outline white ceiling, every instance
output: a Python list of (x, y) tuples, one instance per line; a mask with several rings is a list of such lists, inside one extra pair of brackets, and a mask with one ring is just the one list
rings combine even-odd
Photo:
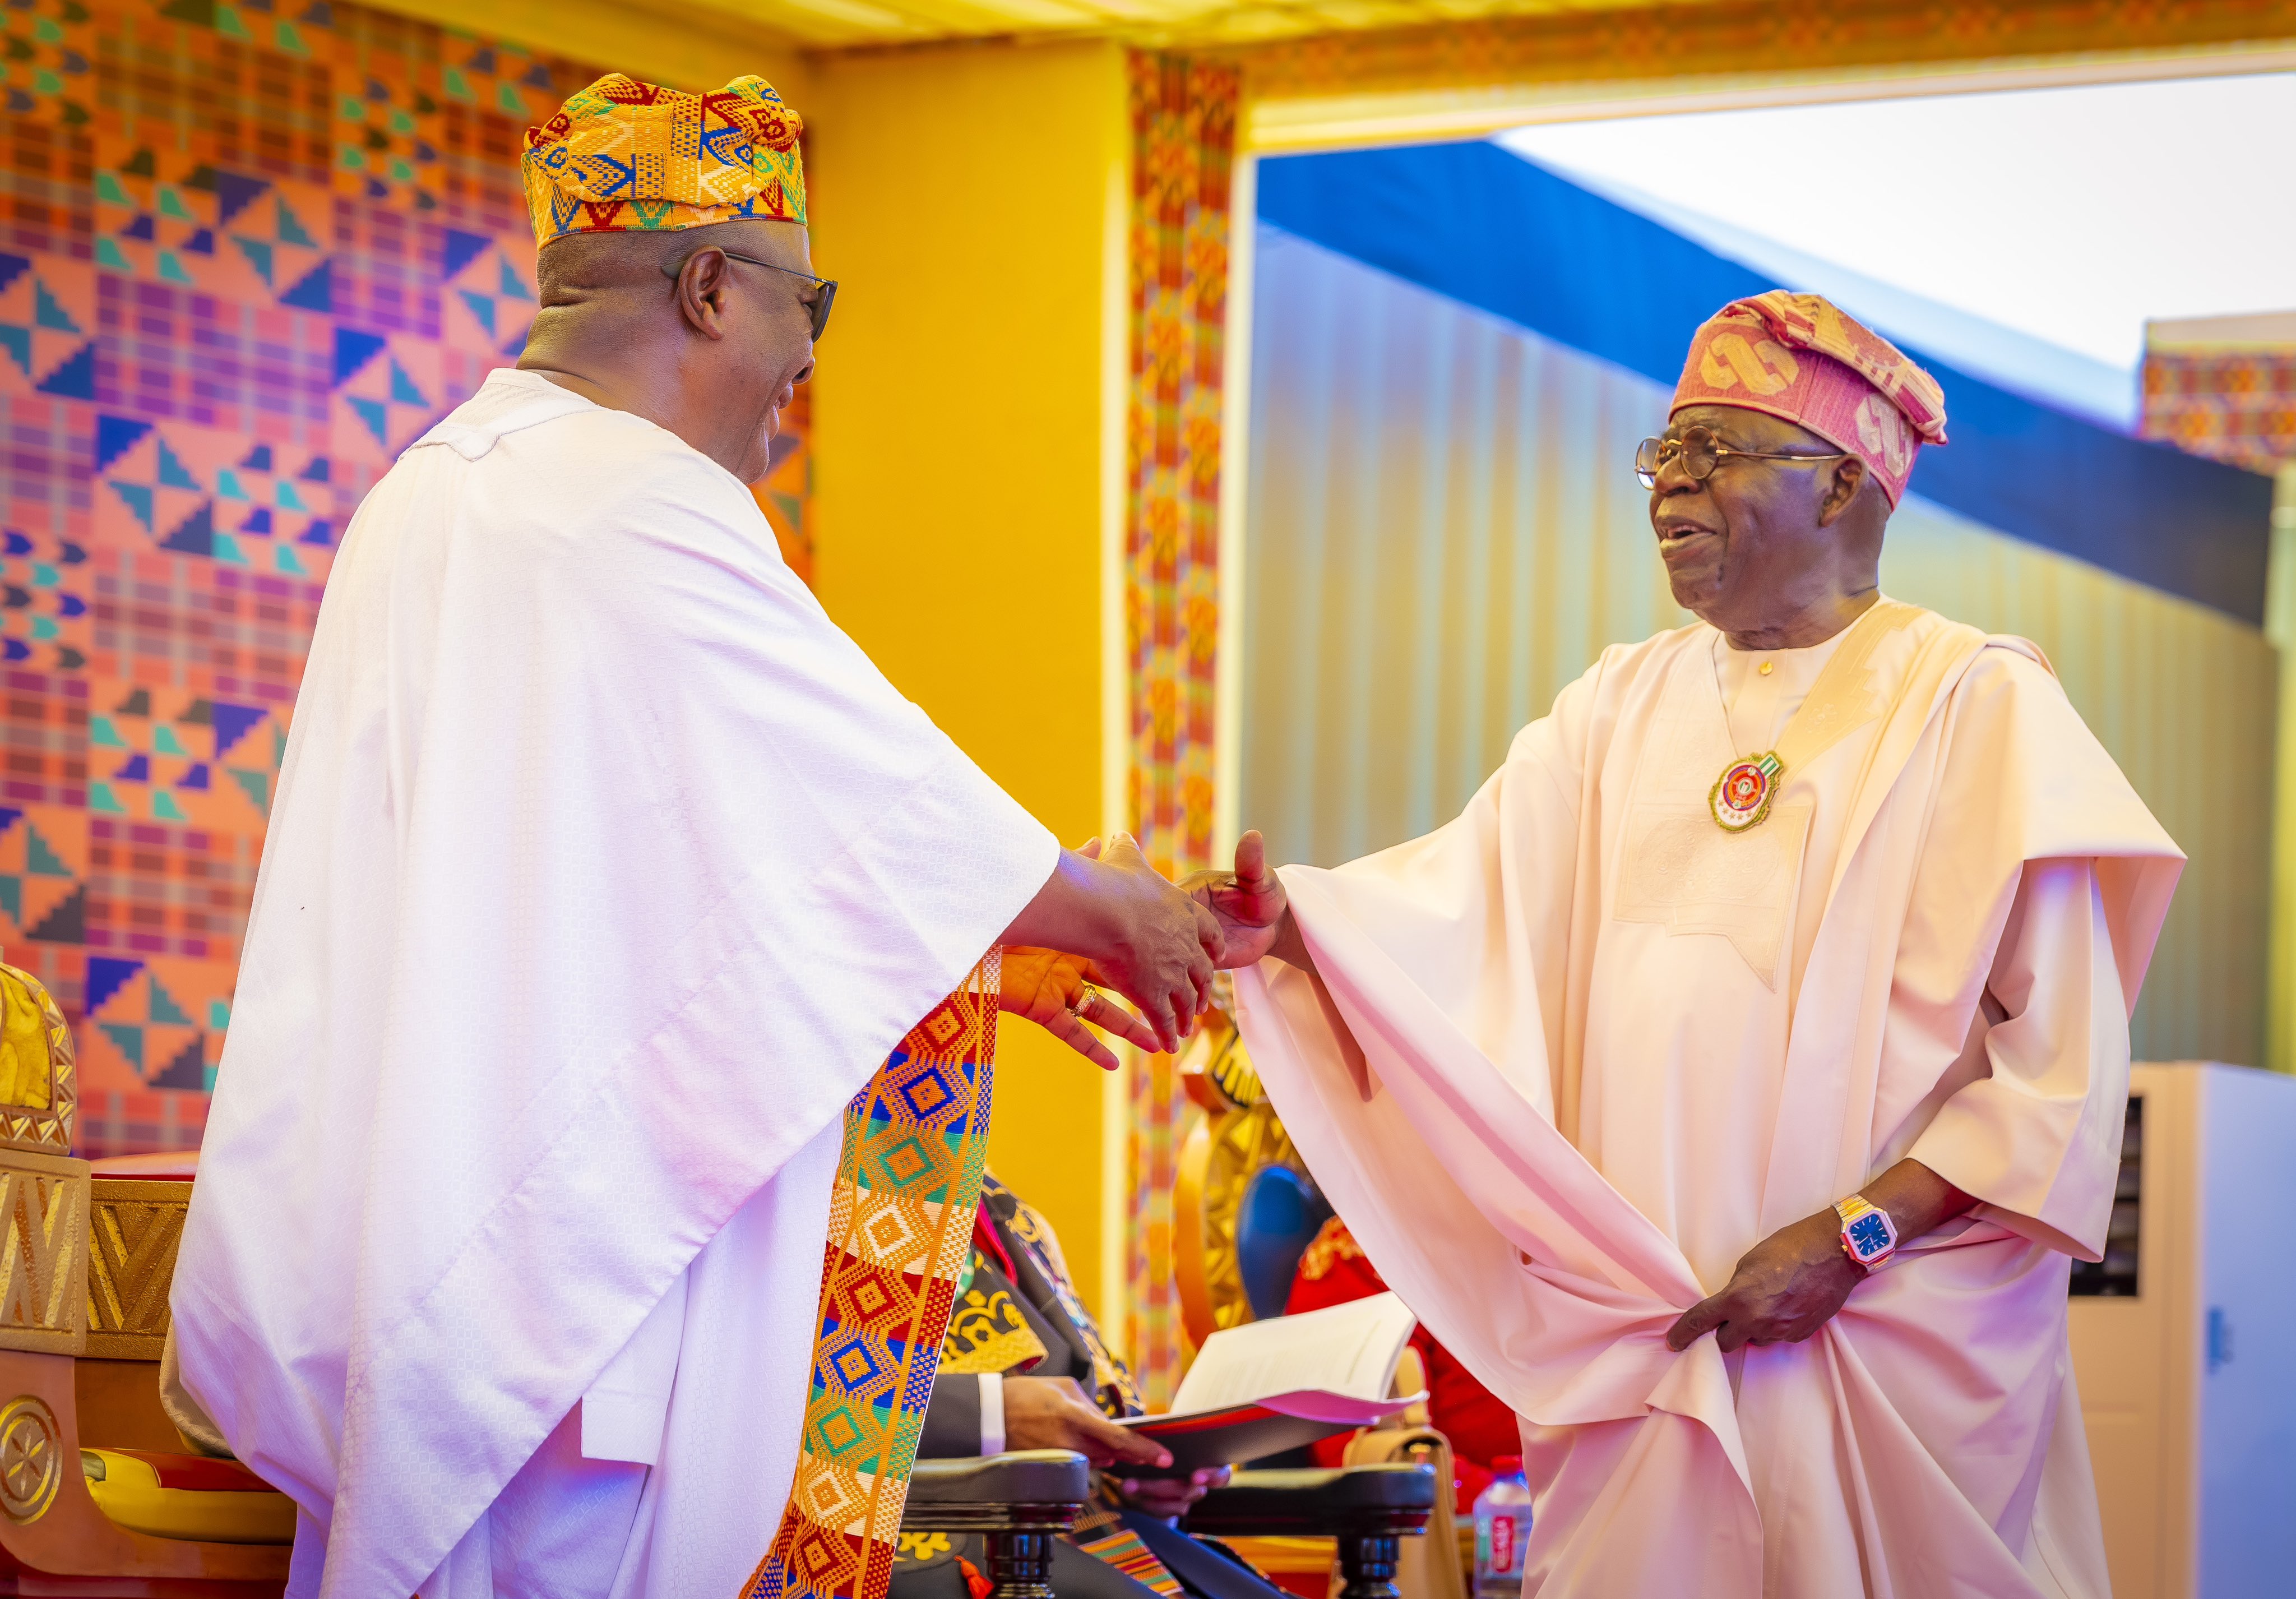
[(1710, 247), (1775, 274), (1792, 263), (1754, 258), (1768, 247), (2004, 327), (2095, 368), (2130, 373), (2141, 360), (2146, 320), (2296, 309), (2296, 74), (2279, 74), (1895, 100), (1539, 126), (1500, 135), (1505, 146), (1623, 199), (1628, 190), (1652, 197), (1661, 219), (1695, 235), (1702, 217)]

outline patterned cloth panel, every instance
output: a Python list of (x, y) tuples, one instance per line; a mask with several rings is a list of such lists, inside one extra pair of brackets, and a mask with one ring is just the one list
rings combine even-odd
[[(1133, 832), (1157, 868), (1175, 875), (1211, 864), (1223, 400), (1232, 169), (1242, 75), (1224, 62), (1174, 53), (1133, 51), (1128, 60), (1133, 148), (1129, 276), (1131, 316), (1125, 547), (1129, 701), (1129, 814)], [(1141, 1389), (1152, 1406), (1168, 1399), (1183, 1366), (1183, 1341), (1175, 1278), (1167, 1267), (1174, 1246), (1172, 1202), (1181, 1122), (1188, 1111), (1171, 1054), (1139, 1056), (1130, 1078), (1124, 1342), (1135, 1356)]]
[(1185, 1587), (1134, 1530), (1125, 1527), (1102, 1536), (1075, 1540), (1078, 1548), (1153, 1590), (1163, 1599), (1181, 1599)]
[(804, 1436), (788, 1507), (770, 1547), (743, 1591), (743, 1599), (885, 1599), (898, 1540), (906, 1491), (959, 1279), (969, 1259), (985, 1164), (996, 1031), (999, 958), (994, 950), (965, 984), (907, 1035), (848, 1109), (832, 1201)]
[(2141, 435), (2174, 444), (2193, 453), (2263, 472), (2296, 458), (2296, 348), (2218, 352), (2150, 351), (2143, 365)]

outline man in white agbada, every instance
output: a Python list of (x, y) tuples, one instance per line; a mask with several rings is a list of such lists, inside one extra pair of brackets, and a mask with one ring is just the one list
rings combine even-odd
[(1666, 430), (1638, 459), (1674, 595), (1700, 622), (1606, 652), (1514, 745), (1463, 816), (1429, 836), (1334, 870), (1267, 869), (1250, 834), (1233, 876), (1197, 885), (1229, 923), (1230, 953), (1274, 955), (1239, 975), (1242, 1029), (1290, 1135), (1382, 1275), (1520, 1417), (1535, 1505), (1524, 1589), (1547, 1598), (2103, 1597), (2110, 1590), (2065, 1329), (2070, 1259), (2098, 1259), (2113, 1197), (2127, 1085), (2127, 1021), (2183, 859), (2071, 709), (2038, 649), (1883, 599), (1876, 585), (1884, 527), (1923, 441), (1943, 442), (1943, 398), (1928, 374), (1817, 297), (1775, 293), (1729, 306), (1699, 332)]
[[(842, 1110), (899, 1039), (997, 943), (1070, 950), (1142, 1006), (1147, 1027), (1090, 994), (1005, 996), (1105, 1062), (1078, 1013), (1153, 1049), (1188, 1030), (1219, 948), (1218, 926), (1121, 842), (1102, 860), (1067, 851), (887, 683), (784, 565), (749, 489), (827, 316), (830, 287), (809, 269), (793, 113), (758, 78), (703, 97), (607, 78), (529, 138), (543, 306), (524, 356), (410, 448), (357, 512), (327, 589), (294, 719), (173, 1296), (177, 1414), (293, 1497), (299, 1510), (290, 1595), (341, 1599), (638, 1595), (735, 1599), (780, 1522), (798, 1450)], [(947, 648), (974, 647), (965, 618), (949, 617)]]

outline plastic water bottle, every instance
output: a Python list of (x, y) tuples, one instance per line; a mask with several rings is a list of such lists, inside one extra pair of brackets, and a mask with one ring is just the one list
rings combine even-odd
[(1474, 1599), (1519, 1599), (1522, 1587), (1525, 1549), (1532, 1522), (1531, 1496), (1518, 1456), (1503, 1456), (1493, 1460), (1494, 1479), (1473, 1504), (1475, 1534)]

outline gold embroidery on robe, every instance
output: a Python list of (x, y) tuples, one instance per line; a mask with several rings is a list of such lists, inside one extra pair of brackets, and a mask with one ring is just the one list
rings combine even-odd
[(953, 1552), (953, 1542), (947, 1532), (904, 1532), (898, 1534), (896, 1561), (923, 1561)]
[(1009, 1292), (1001, 1286), (984, 1290), (976, 1273), (973, 1283), (955, 1303), (944, 1342), (939, 1370), (947, 1375), (1002, 1374), (1044, 1359), (1048, 1350), (1021, 1315)]
[[(1103, 1410), (1117, 1417), (1142, 1414), (1145, 1406), (1128, 1367), (1109, 1349), (1095, 1319), (1075, 1293), (1056, 1235), (1048, 1222), (1034, 1209), (1014, 1196), (1015, 1212), (1008, 1225), (1015, 1238), (1037, 1257), (1040, 1267), (1063, 1309), (1068, 1313), (1094, 1362), (1095, 1387)], [(1009, 1193), (991, 1177), (984, 1186)]]
[(1308, 1281), (1320, 1281), (1341, 1261), (1364, 1258), (1364, 1252), (1342, 1221), (1336, 1216), (1327, 1218), (1302, 1255), (1297, 1269), (1299, 1276)]

